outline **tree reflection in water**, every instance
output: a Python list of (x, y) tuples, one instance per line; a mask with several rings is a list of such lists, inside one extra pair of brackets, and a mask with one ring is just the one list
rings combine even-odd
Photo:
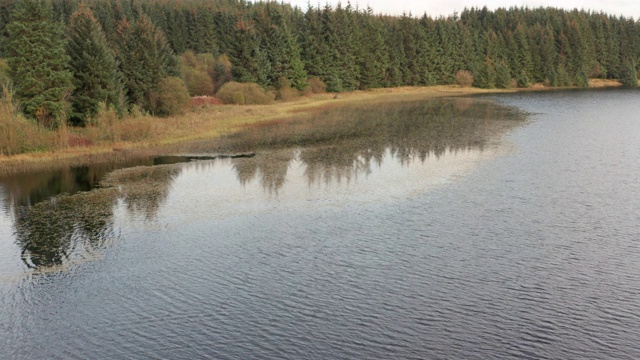
[(72, 196), (66, 195), (60, 196), (50, 201), (43, 202), (31, 207), (21, 206), (15, 215), (15, 227), (17, 241), (22, 249), (22, 259), (29, 268), (40, 269), (61, 266), (69, 262), (78, 262), (93, 256), (95, 252), (117, 236), (114, 231), (113, 220), (113, 207), (117, 199), (117, 189), (102, 189), (96, 191), (84, 193)]
[[(285, 183), (290, 163), (298, 160), (305, 168), (304, 173), (309, 184), (334, 181), (349, 181), (357, 176), (371, 173), (374, 166), (386, 161), (397, 161), (403, 165), (452, 152), (483, 149), (507, 131), (520, 124), (524, 116), (516, 110), (487, 101), (471, 99), (434, 99), (417, 101), (365, 104), (320, 110), (290, 121), (275, 121), (270, 125), (251, 127), (219, 141), (194, 143), (182, 150), (190, 152), (223, 153), (256, 152), (256, 157), (231, 159), (239, 183), (243, 185), (257, 179), (268, 193), (276, 195)], [(79, 172), (63, 172), (56, 175), (28, 175), (2, 181), (5, 207), (13, 212), (16, 239), (22, 250), (22, 259), (28, 267), (40, 270), (53, 269), (89, 258), (118, 238), (118, 231), (114, 223), (114, 208), (121, 199), (130, 213), (151, 221), (156, 217), (159, 209), (170, 193), (172, 183), (181, 173), (183, 167), (172, 165), (134, 167), (111, 172), (103, 178), (111, 169), (88, 168)], [(103, 188), (71, 195), (61, 195), (47, 201), (38, 200), (50, 196), (47, 191), (57, 191), (75, 187), (79, 177), (92, 187), (100, 178)], [(181, 159), (170, 159), (173, 164)]]
[[(304, 165), (308, 183), (348, 181), (357, 176), (369, 174), (374, 164), (381, 165), (387, 153), (402, 165), (418, 160), (423, 161), (432, 156), (437, 158), (448, 152), (471, 150), (480, 150), (509, 130), (521, 123), (524, 117), (518, 110), (502, 106), (490, 101), (463, 98), (459, 99), (440, 99), (384, 104), (374, 107), (363, 105), (323, 110), (291, 122), (274, 122), (273, 126), (251, 128), (225, 139), (216, 151), (256, 151), (259, 155), (251, 159), (234, 159), (233, 164), (242, 185), (258, 178), (268, 192), (276, 192), (283, 186), (289, 164), (293, 160), (298, 160)], [(266, 154), (262, 149), (270, 149)]]
[(114, 225), (114, 208), (119, 199), (123, 200), (132, 215), (141, 215), (148, 219), (154, 218), (160, 206), (169, 193), (172, 181), (182, 172), (179, 166), (139, 167), (117, 171), (107, 176), (103, 184), (111, 187), (97, 189), (72, 195), (61, 195), (32, 206), (19, 206), (14, 208), (14, 223), (16, 239), (22, 250), (22, 259), (27, 267), (41, 271), (53, 270), (95, 258), (100, 251), (118, 238), (118, 232)]

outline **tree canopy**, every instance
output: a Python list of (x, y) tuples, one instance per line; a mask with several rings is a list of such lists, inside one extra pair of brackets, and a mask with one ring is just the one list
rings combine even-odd
[[(328, 91), (337, 91), (411, 85), (452, 84), (458, 71), (471, 71), (475, 86), (487, 88), (517, 86), (526, 87), (533, 83), (543, 83), (548, 86), (588, 86), (587, 78), (620, 79), (631, 85), (640, 65), (640, 22), (628, 18), (581, 10), (565, 10), (553, 8), (470, 8), (448, 17), (431, 18), (428, 14), (395, 16), (376, 14), (372, 8), (362, 9), (349, 3), (332, 7), (308, 6), (305, 10), (274, 2), (250, 2), (238, 0), (93, 0), (18, 0), (0, 6), (0, 27), (3, 31), (2, 55), (8, 59), (16, 89), (27, 115), (44, 119), (60, 117), (68, 111), (68, 98), (73, 105), (70, 115), (78, 124), (95, 111), (98, 101), (117, 105), (123, 101), (150, 111), (149, 95), (167, 77), (182, 77), (191, 93), (208, 94), (218, 90), (227, 81), (254, 82), (267, 89), (289, 84), (301, 91), (311, 77), (326, 83)], [(178, 66), (177, 55), (189, 52), (199, 59), (197, 66)], [(75, 89), (72, 94), (71, 75)]]

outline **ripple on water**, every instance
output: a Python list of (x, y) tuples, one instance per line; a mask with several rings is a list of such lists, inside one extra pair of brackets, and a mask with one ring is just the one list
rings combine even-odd
[[(0, 283), (0, 333), (0, 348), (7, 349), (8, 358), (101, 358), (338, 359), (513, 358), (532, 359), (605, 358), (628, 359), (640, 358), (637, 340), (640, 329), (640, 268), (636, 260), (640, 254), (640, 225), (636, 213), (640, 196), (633, 165), (639, 163), (639, 126), (634, 122), (638, 101), (635, 93), (603, 93), (575, 96), (570, 93), (514, 95), (497, 99), (533, 112), (543, 103), (546, 114), (536, 114), (530, 123), (509, 133), (510, 148), (499, 141), (476, 146), (464, 132), (440, 152), (427, 146), (429, 157), (399, 146), (378, 148), (380, 136), (350, 143), (347, 152), (336, 152), (335, 143), (310, 149), (286, 147), (251, 159), (226, 159), (187, 165), (125, 170), (109, 178), (118, 186), (94, 200), (102, 204), (100, 222), (80, 208), (99, 192), (51, 201), (16, 219), (11, 211), (0, 214), (0, 234), (8, 234), (12, 241), (0, 241), (0, 257), (13, 265), (0, 264), (1, 275), (24, 271), (23, 251), (45, 264), (47, 250), (72, 266), (68, 269)], [(39, 227), (25, 226), (33, 233), (18, 236), (2, 225), (40, 223), (32, 216), (39, 212), (75, 232), (54, 242), (34, 232)], [(101, 255), (97, 261), (73, 264), (85, 242)], [(605, 116), (597, 114), (597, 101), (615, 101)], [(103, 245), (101, 234), (118, 234), (118, 241)], [(580, 138), (603, 142), (595, 152)], [(273, 141), (283, 141), (275, 130), (263, 129)], [(602, 170), (615, 165), (615, 177), (601, 176)], [(474, 134), (481, 123), (470, 124)], [(454, 136), (457, 129), (441, 130)], [(606, 135), (603, 128), (621, 136)]]

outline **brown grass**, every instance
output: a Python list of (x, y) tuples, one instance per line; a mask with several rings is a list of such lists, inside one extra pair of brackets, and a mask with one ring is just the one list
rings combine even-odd
[[(56, 131), (44, 130), (21, 118), (14, 126), (22, 130), (0, 128), (2, 139), (9, 139), (13, 136), (18, 136), (22, 139), (29, 139), (30, 143), (23, 147), (12, 145), (12, 151), (1, 151), (4, 155), (0, 154), (0, 175), (52, 167), (59, 165), (106, 161), (115, 156), (133, 157), (151, 153), (180, 149), (180, 144), (201, 140), (209, 140), (240, 131), (248, 127), (260, 127), (274, 121), (284, 121), (301, 113), (318, 111), (350, 104), (372, 104), (379, 101), (391, 102), (479, 94), (522, 91), (524, 89), (493, 89), (461, 88), (457, 86), (433, 86), (429, 87), (405, 87), (341, 93), (337, 99), (334, 94), (318, 94), (298, 98), (290, 102), (279, 102), (269, 105), (203, 105), (192, 108), (184, 114), (163, 118), (152, 117), (138, 112), (121, 119), (106, 111), (100, 114), (101, 118), (85, 128), (60, 129)], [(617, 82), (609, 81), (594, 81), (595, 87), (612, 86)], [(5, 143), (15, 143), (10, 140)]]

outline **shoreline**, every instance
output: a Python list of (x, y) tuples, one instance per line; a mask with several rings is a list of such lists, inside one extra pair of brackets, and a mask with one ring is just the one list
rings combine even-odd
[[(478, 95), (538, 91), (557, 91), (583, 88), (569, 87), (545, 87), (539, 84), (528, 88), (494, 89), (484, 89), (446, 85), (423, 87), (382, 88), (363, 91), (318, 94), (306, 97), (300, 97), (288, 102), (278, 102), (268, 105), (215, 105), (189, 109), (184, 114), (167, 118), (149, 118), (161, 128), (155, 138), (140, 141), (118, 142), (110, 142), (86, 146), (72, 147), (57, 151), (30, 153), (8, 156), (0, 156), (0, 176), (8, 176), (18, 173), (41, 171), (68, 166), (78, 166), (93, 163), (125, 161), (131, 159), (171, 153), (165, 149), (198, 141), (209, 140), (214, 141), (222, 136), (230, 134), (251, 126), (258, 126), (275, 121), (287, 121), (302, 113), (354, 104), (381, 101), (400, 101), (447, 97), (461, 97)], [(619, 87), (617, 80), (590, 80), (590, 87), (583, 89), (597, 89)], [(84, 129), (71, 129), (81, 133)]]

